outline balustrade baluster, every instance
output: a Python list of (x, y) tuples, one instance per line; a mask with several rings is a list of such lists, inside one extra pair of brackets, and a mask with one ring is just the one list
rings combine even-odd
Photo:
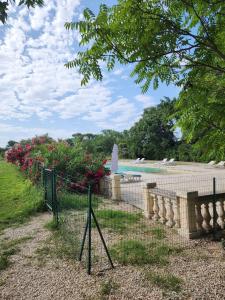
[(200, 203), (196, 203), (195, 207), (196, 219), (197, 231), (201, 232), (205, 231), (204, 230), (202, 226), (203, 222), (203, 218), (201, 210), (201, 205)]
[(224, 200), (222, 199), (220, 199), (217, 203), (218, 220), (218, 223), (222, 230), (223, 229), (225, 228), (224, 224), (225, 226), (224, 218), (225, 220), (224, 207)]
[(166, 220), (166, 211), (164, 197), (160, 196), (158, 196), (159, 204), (159, 215), (160, 219), (159, 219), (161, 223), (165, 224)]
[(173, 204), (174, 218), (175, 227), (178, 228), (180, 228), (180, 211), (179, 202), (177, 198), (173, 200)]
[(211, 217), (209, 211), (209, 206), (206, 202), (206, 205), (204, 202), (203, 207), (203, 214), (202, 212), (203, 220), (203, 224), (202, 224), (205, 231), (208, 233), (212, 228), (210, 224)]
[(170, 198), (165, 198), (166, 206), (166, 217), (167, 221), (166, 224), (168, 227), (173, 227), (174, 223), (175, 225), (174, 218), (174, 214), (172, 206), (172, 202)]
[(158, 221), (159, 219), (159, 210), (158, 201), (158, 197), (159, 196), (155, 195), (153, 197), (153, 211), (154, 213), (153, 220)]

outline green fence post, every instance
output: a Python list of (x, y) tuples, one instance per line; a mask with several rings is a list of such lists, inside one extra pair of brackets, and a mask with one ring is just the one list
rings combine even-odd
[(217, 217), (216, 213), (217, 215), (216, 208), (216, 179), (217, 178), (213, 177), (213, 238), (215, 241), (216, 237), (216, 229)]
[(92, 216), (93, 218), (93, 222), (95, 222), (96, 226), (108, 258), (112, 268), (114, 268), (114, 266), (108, 250), (102, 233), (98, 222), (92, 207), (92, 190), (91, 185), (89, 185), (88, 190), (88, 201), (87, 220), (84, 232), (82, 241), (81, 246), (79, 257), (79, 261), (81, 261), (85, 242), (87, 233), (88, 231), (88, 255), (87, 268), (87, 272), (90, 276), (91, 272), (92, 263), (91, 258), (91, 247), (92, 239), (91, 235), (92, 231)]
[(54, 168), (51, 173), (52, 185), (52, 207), (54, 219), (54, 220), (56, 223), (57, 228), (59, 223), (58, 214), (58, 206), (57, 199), (56, 182), (56, 176)]
[(88, 190), (88, 268), (87, 272), (90, 276), (91, 272), (91, 241), (92, 243), (91, 238), (91, 226), (92, 228), (91, 219), (92, 202), (91, 185), (89, 185)]

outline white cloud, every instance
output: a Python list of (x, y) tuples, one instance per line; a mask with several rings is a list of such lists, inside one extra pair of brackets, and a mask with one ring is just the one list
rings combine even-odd
[(136, 115), (136, 110), (134, 104), (130, 102), (127, 98), (122, 97), (118, 97), (115, 101), (112, 102), (102, 106), (97, 110), (95, 111), (90, 111), (88, 115), (83, 118), (83, 119), (88, 120), (95, 121), (97, 125), (101, 128), (112, 128), (116, 129), (125, 128), (131, 126), (133, 120)]
[(137, 95), (134, 97), (136, 101), (140, 102), (140, 104), (141, 102), (144, 108), (156, 105), (156, 103), (155, 99), (151, 96), (143, 95), (144, 94), (140, 94), (138, 95)]
[(29, 127), (16, 126), (6, 123), (0, 123), (0, 133), (1, 131), (0, 140), (0, 147), (5, 147), (5, 146), (9, 140), (13, 140), (18, 141), (25, 138), (31, 138), (35, 136), (36, 135), (42, 135), (47, 133), (52, 137), (56, 139), (59, 138), (66, 138), (71, 136), (74, 132), (69, 130), (63, 129), (39, 127), (33, 127), (29, 128)]
[[(51, 0), (42, 8), (29, 9), (25, 8), (13, 9), (16, 14), (9, 17), (8, 22), (9, 26), (4, 26), (4, 33), (0, 39), (0, 120), (12, 121), (39, 119), (54, 123), (54, 118), (69, 119), (75, 118), (83, 122), (87, 121), (100, 128), (111, 128), (122, 129), (130, 126), (139, 113), (130, 99), (114, 95), (115, 90), (112, 79), (105, 80), (103, 84), (92, 81), (86, 88), (80, 86), (81, 77), (75, 69), (69, 70), (63, 66), (66, 61), (77, 56), (74, 49), (79, 37), (78, 32), (65, 30), (64, 23), (75, 18), (82, 18), (79, 9), (80, 0)], [(116, 69), (113, 74), (123, 76), (123, 69)], [(147, 99), (140, 98), (138, 94), (136, 100), (147, 105)], [(32, 134), (43, 132), (40, 128), (32, 128)], [(27, 129), (19, 126), (19, 131), (23, 135)], [(4, 128), (0, 126), (0, 136)], [(39, 130), (35, 133), (34, 129)]]
[(121, 75), (123, 73), (123, 69), (122, 68), (118, 68), (120, 69), (117, 69), (114, 71), (113, 72), (114, 75)]

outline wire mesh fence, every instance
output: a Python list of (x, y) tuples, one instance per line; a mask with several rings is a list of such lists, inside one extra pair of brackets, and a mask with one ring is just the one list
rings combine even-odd
[[(225, 178), (202, 177), (198, 176), (192, 177), (155, 178), (150, 185), (136, 178), (129, 177), (125, 179), (118, 175), (114, 178), (107, 177), (102, 180), (97, 194), (93, 192), (93, 186), (79, 188), (79, 186), (74, 190), (70, 190), (70, 179), (55, 175), (55, 184), (49, 186), (55, 188), (55, 192), (47, 194), (47, 198), (53, 196), (57, 203), (53, 208), (58, 212), (53, 214), (58, 216), (57, 222), (64, 241), (64, 246), (72, 249), (74, 259), (81, 260), (83, 264), (87, 266), (89, 274), (92, 266), (93, 270), (100, 271), (119, 264), (126, 265), (139, 265), (150, 264), (163, 265), (167, 263), (170, 256), (176, 255), (191, 245), (188, 237), (197, 237), (224, 229)], [(57, 190), (57, 183), (61, 187)]]

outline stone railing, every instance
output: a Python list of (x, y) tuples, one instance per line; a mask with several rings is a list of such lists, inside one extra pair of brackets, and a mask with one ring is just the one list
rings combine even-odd
[(148, 183), (143, 189), (144, 209), (144, 213), (146, 217), (162, 223), (171, 228), (176, 228), (181, 235), (190, 238), (196, 238), (206, 233), (211, 232), (213, 228), (219, 230), (225, 228), (225, 215), (224, 211), (225, 201), (225, 195), (224, 193), (213, 195), (209, 195), (199, 196), (197, 191), (189, 192), (173, 192), (157, 188), (156, 183)]
[(178, 191), (174, 192), (157, 187), (156, 183), (147, 183), (138, 194), (134, 195), (141, 201), (132, 203), (132, 194), (136, 189), (133, 192), (132, 188), (127, 186), (127, 189), (121, 188), (120, 175), (113, 175), (112, 178), (108, 178), (104, 186), (102, 180), (102, 190), (105, 190), (105, 194), (113, 200), (125, 201), (144, 210), (145, 217), (161, 223), (168, 227), (177, 229), (178, 233), (183, 236), (189, 238), (196, 238), (207, 233), (211, 233), (214, 227), (217, 230), (225, 229), (225, 193), (222, 193), (214, 195), (199, 195), (197, 191), (184, 192)]

